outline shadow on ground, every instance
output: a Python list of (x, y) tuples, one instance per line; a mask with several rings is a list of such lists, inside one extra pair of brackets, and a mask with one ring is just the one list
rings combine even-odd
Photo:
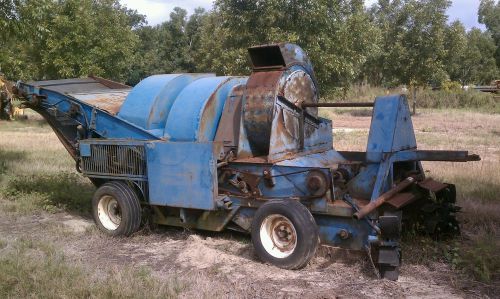
[(6, 192), (10, 199), (15, 200), (19, 194), (32, 194), (34, 193), (42, 195), (51, 205), (61, 208), (70, 213), (75, 213), (86, 216), (89, 216), (91, 212), (91, 202), (92, 196), (95, 190), (94, 186), (89, 182), (84, 182), (78, 174), (62, 172), (57, 174), (33, 175), (21, 175), (10, 178), (6, 185)]

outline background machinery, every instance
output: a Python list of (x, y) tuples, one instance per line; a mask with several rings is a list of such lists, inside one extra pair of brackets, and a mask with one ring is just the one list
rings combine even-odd
[(20, 108), (18, 104), (20, 104), (16, 100), (13, 91), (14, 85), (10, 82), (4, 78), (2, 74), (0, 74), (0, 120), (11, 120), (15, 118), (24, 119), (27, 117), (24, 113), (24, 109)]
[[(139, 229), (144, 211), (149, 211), (156, 223), (212, 231), (231, 229), (250, 233), (256, 253), (264, 261), (285, 269), (297, 269), (305, 266), (313, 256), (319, 244), (369, 252), (382, 277), (396, 280), (401, 260), (400, 237), (402, 227), (430, 234), (457, 232), (454, 185), (441, 183), (425, 177), (421, 161), (472, 161), (480, 158), (465, 151), (432, 151), (418, 150), (406, 97), (399, 95), (379, 97), (372, 103), (318, 103), (318, 88), (311, 63), (301, 48), (292, 44), (276, 44), (249, 48), (252, 70), (250, 77), (218, 77), (212, 74), (181, 74), (157, 75), (146, 78), (133, 88), (97, 77), (24, 83), (18, 83), (19, 95), (25, 98), (25, 105), (40, 113), (47, 121), (76, 162), (77, 168), (98, 187), (92, 201), (95, 222), (101, 230), (112, 236), (130, 235)], [(340, 152), (333, 149), (332, 122), (318, 116), (317, 108), (322, 107), (374, 107), (366, 152)]]

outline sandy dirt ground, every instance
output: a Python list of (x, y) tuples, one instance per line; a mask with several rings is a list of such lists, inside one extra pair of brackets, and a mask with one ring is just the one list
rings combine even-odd
[(162, 279), (178, 279), (189, 284), (181, 293), (181, 297), (190, 298), (204, 297), (247, 298), (379, 298), (383, 297), (408, 298), (460, 298), (483, 297), (481, 294), (461, 282), (454, 281), (451, 271), (446, 264), (436, 263), (428, 267), (419, 265), (403, 264), (400, 279), (396, 282), (377, 279), (365, 253), (352, 252), (322, 247), (312, 261), (306, 268), (297, 271), (283, 270), (260, 262), (254, 253), (248, 236), (229, 232), (220, 234), (197, 232), (171, 228), (157, 228), (153, 231), (145, 229), (129, 238), (110, 238), (96, 231), (92, 220), (63, 213), (33, 216), (16, 217), (0, 216), (0, 233), (5, 239), (26, 237), (53, 242), (58, 249), (62, 250), (69, 260), (82, 265), (97, 275), (110, 269), (145, 266), (152, 269), (154, 275)]

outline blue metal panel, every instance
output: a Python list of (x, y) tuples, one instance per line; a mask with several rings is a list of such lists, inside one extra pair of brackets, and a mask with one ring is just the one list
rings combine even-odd
[[(368, 236), (374, 233), (369, 225), (364, 221), (360, 221), (349, 218), (335, 217), (318, 215), (314, 215), (317, 226), (318, 224), (320, 239), (322, 244), (333, 246), (337, 246), (354, 250), (363, 250), (368, 244)], [(343, 229), (350, 235), (345, 239), (340, 238), (340, 233)]]
[(376, 162), (380, 160), (380, 153), (387, 153), (412, 148), (416, 148), (416, 141), (407, 102), (405, 97), (401, 95), (391, 95), (393, 96), (379, 97), (375, 100), (367, 147), (367, 161)]
[(79, 123), (90, 132), (91, 131), (104, 138), (121, 138), (145, 140), (160, 139), (141, 128), (125, 120), (115, 117), (106, 111), (90, 105), (87, 103), (71, 96), (47, 89), (37, 87), (32, 85), (21, 83), (20, 88), (29, 95), (33, 94), (43, 96), (43, 106), (55, 108), (61, 116), (68, 115), (73, 106), (77, 106), (81, 112), (74, 117), (75, 121)]
[(377, 180), (377, 174), (380, 168), (380, 164), (370, 164), (365, 167), (361, 169), (359, 174), (351, 180), (349, 181), (348, 186), (349, 191), (352, 197), (366, 199), (370, 199), (372, 195), (374, 186)]
[(80, 156), (85, 157), (90, 157), (91, 155), (91, 149), (90, 144), (82, 143), (80, 143), (79, 147), (80, 152)]
[(246, 78), (240, 77), (210, 77), (200, 79), (187, 86), (179, 95), (171, 110), (172, 117), (168, 118), (166, 123), (164, 136), (173, 141), (197, 141), (202, 142), (209, 141), (213, 141), (214, 139), (225, 101), (233, 87), (246, 82)]
[(216, 162), (219, 154), (220, 146), (215, 143), (175, 142), (152, 142), (146, 144), (147, 168), (149, 183), (149, 196), (150, 204), (156, 205), (209, 210), (214, 210), (216, 206), (215, 201), (218, 195)]
[(118, 115), (120, 117), (148, 130), (162, 129), (156, 132), (161, 134), (163, 130), (171, 108), (177, 97), (183, 89), (195, 80), (203, 77), (214, 76), (213, 74), (169, 74), (167, 75), (157, 75), (151, 76), (141, 81), (130, 93), (127, 97)]

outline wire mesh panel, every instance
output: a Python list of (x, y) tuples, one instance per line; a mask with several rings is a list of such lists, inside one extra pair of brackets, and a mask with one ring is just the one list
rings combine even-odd
[(91, 155), (86, 157), (82, 157), (82, 169), (83, 173), (89, 176), (108, 177), (122, 177), (135, 180), (140, 179), (145, 180), (147, 176), (145, 156), (145, 148), (141, 145), (125, 145), (103, 144), (91, 144)]

